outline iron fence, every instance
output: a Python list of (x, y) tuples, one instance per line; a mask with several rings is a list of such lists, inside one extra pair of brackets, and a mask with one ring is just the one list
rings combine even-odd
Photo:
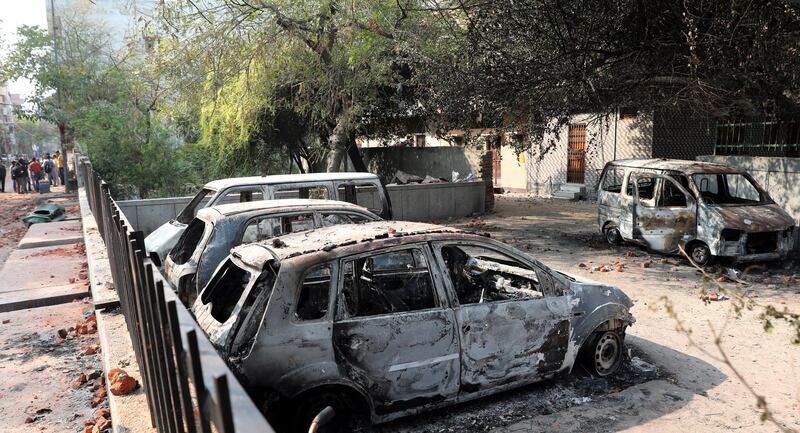
[(99, 232), (106, 245), (112, 276), (140, 370), (153, 426), (161, 433), (179, 433), (210, 432), (229, 433), (240, 431), (273, 432), (269, 424), (207, 340), (188, 312), (155, 275), (153, 267), (145, 253), (143, 234), (131, 227), (109, 192), (109, 187), (93, 169), (88, 158), (79, 158), (80, 179), (85, 189), (90, 208), (97, 222)]
[(731, 155), (759, 156), (768, 157), (800, 157), (800, 121), (765, 121), (763, 122), (743, 122), (718, 124), (716, 128), (715, 143), (715, 154), (724, 156)]

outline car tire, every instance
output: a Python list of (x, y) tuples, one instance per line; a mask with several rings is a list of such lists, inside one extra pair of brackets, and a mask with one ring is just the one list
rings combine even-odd
[(621, 365), (624, 348), (623, 340), (619, 333), (615, 331), (602, 331), (593, 333), (586, 343), (583, 347), (581, 356), (584, 366), (593, 374), (602, 377), (610, 376), (616, 372)]
[(603, 231), (606, 241), (611, 245), (618, 245), (622, 243), (622, 237), (617, 227), (612, 224), (608, 224)]
[(352, 411), (343, 397), (341, 393), (326, 390), (322, 390), (318, 392), (312, 391), (304, 397), (296, 400), (294, 406), (294, 415), (289, 422), (291, 426), (290, 431), (301, 433), (306, 433), (315, 417), (324, 409), (328, 406), (334, 408), (335, 414), (332, 420), (318, 429), (318, 432), (325, 433), (344, 432), (348, 426), (352, 425), (353, 418)]
[(696, 242), (689, 245), (687, 252), (688, 255), (695, 264), (702, 267), (710, 264), (712, 260), (712, 255), (709, 248), (705, 243), (700, 242)]

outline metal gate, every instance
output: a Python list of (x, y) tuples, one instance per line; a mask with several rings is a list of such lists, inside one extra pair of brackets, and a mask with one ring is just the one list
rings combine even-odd
[(586, 124), (570, 124), (568, 134), (568, 150), (567, 173), (567, 183), (577, 183), (584, 184), (585, 168), (586, 132)]

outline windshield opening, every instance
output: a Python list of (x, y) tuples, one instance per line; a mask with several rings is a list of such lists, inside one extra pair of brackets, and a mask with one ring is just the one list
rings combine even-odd
[(187, 224), (196, 216), (196, 212), (199, 205), (206, 197), (210, 193), (215, 192), (210, 189), (204, 188), (187, 204), (179, 214), (176, 219), (180, 223)]
[(727, 174), (715, 173), (692, 174), (692, 179), (705, 202), (712, 205), (749, 205), (769, 203), (769, 199), (760, 189), (752, 179), (745, 175), (740, 173), (729, 173)]
[(179, 239), (176, 245), (172, 250), (169, 255), (172, 259), (174, 263), (180, 265), (186, 263), (193, 254), (203, 236), (206, 227), (205, 222), (195, 217)]

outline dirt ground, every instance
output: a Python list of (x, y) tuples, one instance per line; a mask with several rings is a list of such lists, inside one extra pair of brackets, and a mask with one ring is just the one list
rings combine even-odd
[[(95, 413), (107, 404), (104, 398), (93, 408), (92, 401), (96, 394), (97, 380), (103, 389), (99, 342), (96, 333), (81, 334), (72, 329), (91, 309), (91, 303), (87, 300), (51, 306), (5, 313), (0, 313), (0, 375), (0, 393), (4, 396), (0, 401), (0, 432), (48, 431), (53, 432), (83, 432), (85, 420), (93, 420)], [(59, 336), (59, 330), (63, 330), (64, 339)]]
[[(714, 344), (717, 335), (724, 353), (741, 376), (764, 400), (776, 419), (788, 428), (800, 429), (800, 349), (791, 343), (792, 333), (786, 325), (773, 320), (775, 328), (767, 333), (759, 316), (767, 305), (800, 313), (800, 270), (795, 262), (757, 266), (742, 277), (749, 285), (723, 281), (725, 287), (746, 292), (757, 305), (736, 317), (732, 300), (704, 301), (700, 295), (719, 289), (681, 258), (652, 254), (637, 246), (608, 246), (597, 231), (596, 206), (592, 203), (535, 199), (522, 195), (498, 195), (495, 212), (485, 217), (447, 222), (456, 227), (489, 233), (495, 238), (511, 243), (549, 266), (581, 278), (620, 286), (635, 302), (632, 312), (638, 321), (629, 330), (627, 342), (630, 352), (623, 371), (613, 380), (594, 379), (579, 368), (569, 377), (551, 380), (508, 393), (363, 430), (385, 432), (457, 432), (461, 431), (530, 432), (719, 432), (735, 430), (749, 432), (779, 432), (775, 424), (761, 423), (757, 400), (727, 364)], [(689, 331), (693, 344), (684, 332), (678, 332), (676, 318), (668, 312), (667, 301), (671, 304), (684, 329)], [(595, 268), (605, 265), (612, 269), (616, 263), (622, 263), (621, 271), (601, 272)], [(715, 278), (723, 267), (709, 268)]]

